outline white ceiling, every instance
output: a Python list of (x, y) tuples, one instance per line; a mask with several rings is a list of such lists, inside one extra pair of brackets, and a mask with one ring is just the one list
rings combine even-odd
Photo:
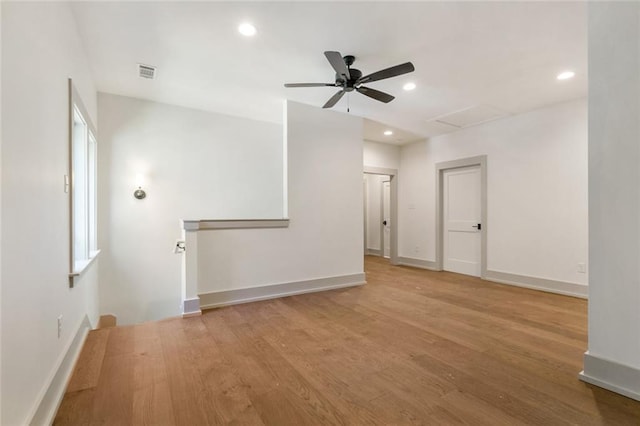
[[(417, 70), (413, 73), (367, 85), (397, 97), (387, 105), (356, 93), (345, 96), (333, 109), (346, 112), (348, 101), (351, 113), (411, 132), (407, 141), (458, 129), (435, 120), (441, 117), (478, 106), (493, 108), (507, 115), (520, 113), (554, 103), (587, 96), (586, 2), (428, 2), (341, 2), (337, 3), (281, 2), (76, 2), (73, 8), (99, 91), (273, 122), (281, 122), (283, 98), (321, 107), (337, 90), (333, 87), (284, 89), (284, 82), (333, 82), (334, 72), (322, 53), (327, 49), (357, 56), (354, 66), (366, 74), (411, 60)], [(137, 63), (158, 66), (157, 80), (140, 79), (137, 74)], [(251, 21), (259, 32), (254, 38), (242, 37), (236, 27), (243, 21)], [(554, 76), (565, 69), (575, 70), (576, 78), (559, 82)], [(418, 85), (413, 92), (405, 92), (401, 86), (410, 80)]]
[[(378, 142), (396, 145), (403, 145), (424, 139), (423, 136), (406, 131), (395, 126), (385, 124), (365, 118), (363, 128), (363, 139), (369, 141)], [(391, 131), (392, 135), (385, 135), (385, 131)]]

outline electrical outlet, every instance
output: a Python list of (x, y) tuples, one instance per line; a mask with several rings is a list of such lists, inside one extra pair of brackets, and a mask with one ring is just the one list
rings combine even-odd
[(60, 338), (62, 333), (62, 323), (63, 317), (61, 314), (57, 319), (57, 337)]
[(577, 268), (577, 272), (580, 273), (586, 273), (586, 264), (584, 263), (578, 263)]
[(415, 246), (414, 251), (417, 255), (418, 254), (420, 250), (420, 247), (419, 246)]

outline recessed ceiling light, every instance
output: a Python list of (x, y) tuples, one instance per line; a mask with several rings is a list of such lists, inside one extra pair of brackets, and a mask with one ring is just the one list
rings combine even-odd
[(388, 130), (384, 131), (384, 135), (386, 136), (390, 136), (394, 134), (393, 133), (391, 130)]
[(407, 82), (403, 87), (404, 90), (406, 91), (410, 91), (415, 89), (416, 88), (416, 84), (412, 82)]
[(557, 79), (560, 80), (566, 80), (574, 77), (575, 76), (575, 72), (571, 71), (565, 71), (557, 75)]
[(241, 23), (243, 24), (239, 25), (238, 30), (242, 35), (249, 37), (253, 36), (257, 33), (255, 26), (249, 23)]

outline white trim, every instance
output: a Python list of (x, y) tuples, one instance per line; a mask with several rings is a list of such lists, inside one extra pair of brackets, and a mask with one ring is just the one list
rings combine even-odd
[[(385, 175), (390, 177), (390, 199), (391, 197), (390, 216), (391, 223), (390, 226), (390, 262), (393, 266), (398, 264), (398, 216), (398, 170), (389, 168), (366, 166), (363, 167), (363, 174)], [(384, 250), (383, 246), (380, 250)]]
[(368, 193), (368, 186), (369, 188), (368, 180), (363, 173), (363, 248), (365, 255), (368, 253), (368, 209), (368, 202), (369, 198)]
[[(381, 256), (386, 258), (390, 258), (391, 250), (390, 248), (389, 252), (389, 256), (384, 256), (386, 240), (385, 239), (385, 227), (384, 223), (385, 219), (384, 211), (384, 207), (386, 203), (384, 193), (385, 183), (389, 183), (389, 204), (391, 204), (391, 181), (389, 180), (380, 181), (380, 219), (379, 223), (380, 231), (380, 248)], [(391, 233), (389, 233), (389, 240), (391, 240)], [(390, 213), (389, 221), (392, 222)], [(396, 261), (392, 264), (397, 264), (397, 256)], [(391, 206), (389, 206), (389, 210), (391, 213)], [(391, 246), (391, 241), (389, 241), (389, 245)], [(394, 177), (390, 176), (390, 179)], [(389, 226), (393, 225), (393, 223)]]
[(367, 174), (382, 175), (397, 176), (398, 174), (398, 170), (396, 169), (379, 167), (371, 166), (365, 166), (367, 165), (363, 166), (363, 173)]
[(494, 270), (487, 270), (484, 279), (495, 282), (505, 284), (532, 289), (564, 295), (588, 299), (588, 286), (581, 284), (554, 280), (529, 276), (513, 274)]
[(284, 283), (257, 287), (229, 290), (200, 294), (201, 306), (202, 309), (207, 309), (231, 305), (290, 296), (295, 295), (350, 287), (364, 285), (366, 282), (364, 273), (353, 274), (308, 280)]
[(182, 307), (182, 314), (183, 318), (201, 315), (200, 298), (196, 297), (197, 298), (192, 298), (183, 300)]
[(368, 248), (367, 247), (366, 254), (366, 255), (379, 256), (381, 257), (382, 256), (382, 252), (380, 249)]
[(289, 126), (289, 117), (288, 106), (289, 102), (287, 99), (283, 99), (282, 104), (283, 102), (282, 135), (282, 191), (283, 196), (282, 201), (282, 214), (284, 218), (289, 217), (288, 209), (289, 205), (288, 203), (289, 195), (289, 169), (288, 142), (289, 136), (288, 132)]
[[(74, 277), (79, 276), (89, 265), (93, 259), (91, 258), (76, 263), (75, 240), (76, 236), (75, 231), (75, 220), (74, 216), (75, 208), (74, 183), (76, 179), (74, 169), (74, 124), (74, 119), (76, 112), (80, 115), (86, 127), (86, 134), (87, 156), (90, 139), (92, 135), (96, 145), (98, 133), (89, 113), (73, 83), (72, 79), (68, 77), (68, 170), (69, 184), (68, 186), (69, 220), (69, 285), (72, 289), (74, 285)], [(91, 238), (90, 233), (90, 225), (91, 219), (89, 216), (90, 209), (87, 210), (86, 244), (90, 245)], [(97, 198), (97, 192), (93, 195)], [(97, 191), (97, 187), (93, 190)], [(86, 195), (88, 199), (88, 191)]]
[(579, 373), (579, 379), (583, 381), (612, 391), (636, 400), (640, 402), (640, 369), (625, 365), (590, 354), (588, 350), (584, 355), (584, 370)]
[(289, 218), (283, 218), (281, 219), (253, 219), (231, 220), (182, 220), (183, 229), (189, 231), (227, 229), (245, 229), (268, 228), (287, 228), (289, 225)]
[(65, 392), (67, 384), (70, 378), (87, 336), (91, 328), (89, 318), (85, 315), (79, 325), (75, 335), (57, 361), (56, 367), (52, 372), (45, 385), (38, 395), (37, 402), (30, 412), (28, 424), (33, 425), (45, 425), (52, 424)]
[(405, 257), (398, 257), (399, 265), (412, 267), (424, 269), (434, 271), (438, 271), (437, 265), (435, 261), (424, 260), (420, 259)]

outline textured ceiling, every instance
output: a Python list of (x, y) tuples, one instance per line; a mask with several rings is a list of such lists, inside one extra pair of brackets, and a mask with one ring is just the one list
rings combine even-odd
[[(333, 71), (322, 53), (327, 49), (357, 56), (353, 67), (368, 73), (411, 60), (417, 69), (414, 73), (368, 84), (373, 88), (391, 93), (397, 98), (387, 105), (355, 93), (344, 97), (333, 109), (346, 112), (348, 103), (351, 113), (424, 137), (458, 129), (433, 121), (439, 117), (480, 105), (494, 108), (508, 115), (520, 113), (554, 103), (587, 96), (586, 2), (407, 2), (192, 2), (89, 2), (74, 2), (73, 8), (99, 91), (146, 99), (199, 109), (275, 122), (282, 121), (282, 100), (288, 99), (321, 107), (336, 90), (332, 87), (284, 89), (284, 82), (333, 82)], [(136, 63), (158, 66), (157, 80), (140, 79), (137, 74)], [(237, 26), (244, 21), (251, 21), (259, 31), (254, 38), (245, 38), (238, 33)], [(565, 69), (575, 70), (576, 78), (565, 81), (557, 81), (555, 75)], [(412, 92), (403, 91), (402, 84), (414, 81), (418, 87)]]

